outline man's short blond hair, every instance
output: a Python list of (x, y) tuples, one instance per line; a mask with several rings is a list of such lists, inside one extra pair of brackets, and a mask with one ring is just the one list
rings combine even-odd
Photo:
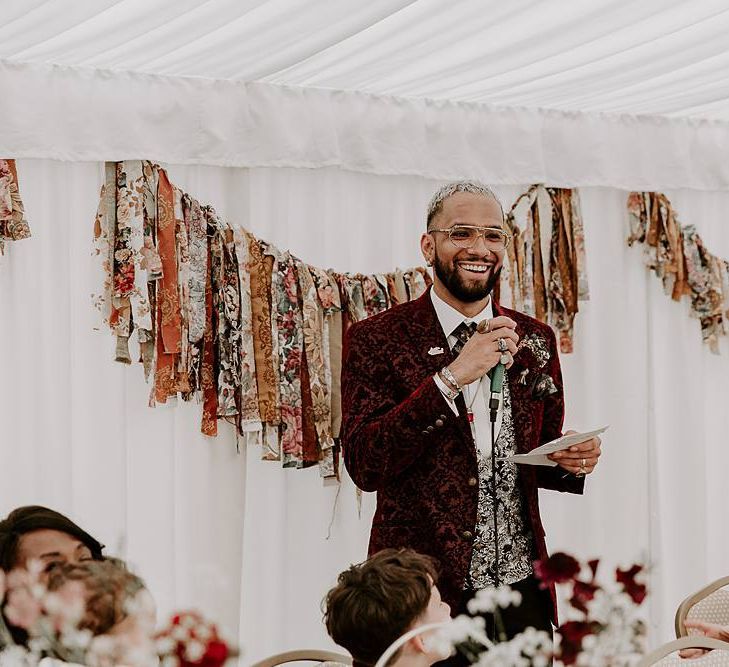
[(427, 229), (430, 229), (432, 220), (442, 211), (444, 200), (458, 192), (465, 192), (480, 195), (494, 199), (500, 208), (503, 221), (504, 215), (503, 208), (500, 201), (493, 191), (487, 186), (479, 181), (471, 180), (463, 180), (448, 183), (444, 185), (435, 192), (428, 205), (427, 212)]

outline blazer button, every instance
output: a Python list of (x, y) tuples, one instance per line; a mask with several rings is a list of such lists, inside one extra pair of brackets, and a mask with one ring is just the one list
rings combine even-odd
[(471, 478), (469, 478), (468, 483), (469, 486), (473, 487), (477, 485), (479, 483), (478, 482), (477, 478), (473, 477)]
[(421, 434), (426, 436), (430, 434), (429, 433), (427, 430), (423, 430)]
[(444, 425), (444, 421), (440, 418), (435, 421), (435, 425), (438, 427), (442, 427)]
[(470, 540), (473, 538), (473, 534), (471, 531), (465, 530), (467, 531), (463, 531), (462, 536), (465, 540)]
[(446, 415), (442, 414), (441, 414), (439, 418), (440, 418), (440, 419), (445, 421), (446, 419)]
[(427, 432), (430, 433), (434, 432), (435, 429), (434, 426), (430, 425), (427, 428)]

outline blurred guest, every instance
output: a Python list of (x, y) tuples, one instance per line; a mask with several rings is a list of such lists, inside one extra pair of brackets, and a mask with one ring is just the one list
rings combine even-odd
[[(0, 522), (0, 571), (9, 572), (15, 568), (24, 568), (32, 561), (39, 561), (42, 566), (41, 580), (45, 581), (53, 568), (64, 563), (78, 563), (88, 561), (99, 561), (103, 559), (103, 545), (63, 514), (43, 506), (34, 505), (19, 507), (10, 512), (7, 517)], [(6, 619), (3, 610), (0, 610), (0, 648), (11, 641), (16, 644), (24, 645), (27, 640), (27, 634), (23, 629), (14, 625)]]
[(94, 560), (102, 560), (103, 545), (63, 514), (42, 506), (25, 506), (14, 509), (0, 524), (0, 569), (7, 572), (16, 567), (24, 567), (32, 559), (41, 561), (47, 574), (55, 566), (62, 563), (76, 563)]
[(121, 664), (139, 667), (156, 664), (156, 653), (153, 639), (156, 617), (154, 601), (140, 578), (129, 571), (120, 559), (107, 559), (100, 562), (92, 561), (75, 564), (62, 564), (53, 569), (48, 580), (49, 591), (59, 594), (62, 599), (80, 598), (83, 603), (83, 614), (77, 624), (78, 630), (89, 630), (94, 637), (87, 649), (84, 662), (91, 665), (114, 665)]
[[(335, 642), (348, 650), (352, 656), (355, 666), (372, 666), (397, 639), (410, 630), (428, 624), (450, 621), (450, 606), (442, 601), (437, 585), (438, 576), (434, 561), (430, 558), (408, 549), (386, 549), (374, 555), (363, 563), (352, 566), (338, 576), (338, 583), (327, 595), (325, 601), (325, 622), (329, 634)], [(400, 666), (429, 666), (447, 656), (438, 653), (429, 645), (427, 636), (421, 635), (409, 640), (392, 658), (388, 664)]]

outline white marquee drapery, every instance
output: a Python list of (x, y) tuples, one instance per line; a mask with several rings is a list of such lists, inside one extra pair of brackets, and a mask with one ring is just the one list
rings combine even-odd
[(39, 64), (19, 64), (0, 61), (0, 116), (0, 153), (6, 156), (84, 161), (147, 159), (177, 164), (204, 164), (240, 167), (285, 167), (312, 168), (330, 166), (369, 173), (417, 175), (435, 179), (478, 178), (490, 184), (543, 183), (563, 187), (587, 185), (646, 190), (686, 187), (703, 190), (729, 190), (729, 122), (515, 108), (252, 83), (107, 71)]
[[(374, 498), (367, 493), (360, 519), (351, 482), (345, 478), (335, 506), (337, 486), (323, 485), (316, 470), (282, 470), (277, 464), (258, 460), (257, 449), (240, 441), (241, 455), (230, 430), (210, 441), (199, 434), (199, 407), (193, 404), (148, 408), (141, 367), (113, 363), (111, 335), (92, 331), (90, 235), (102, 171), (101, 163), (63, 163), (46, 160), (19, 160), (18, 171), (34, 238), (13, 245), (0, 265), (0, 347), (3, 351), (0, 400), (3, 445), (0, 449), (0, 512), (20, 503), (43, 502), (68, 512), (141, 570), (163, 610), (196, 605), (221, 622), (229, 636), (239, 637), (246, 650), (244, 665), (275, 651), (305, 645), (330, 645), (321, 623), (320, 600), (341, 569), (364, 557)], [(626, 248), (625, 192), (607, 188), (581, 189), (591, 296), (575, 320), (575, 355), (562, 357), (567, 393), (567, 427), (586, 428), (608, 423), (603, 460), (582, 498), (543, 492), (542, 503), (550, 548), (564, 548), (582, 557), (601, 556), (608, 567), (644, 559), (652, 563), (650, 616), (653, 644), (670, 639), (673, 608), (683, 596), (706, 580), (724, 574), (729, 556), (729, 536), (724, 530), (723, 474), (729, 464), (722, 434), (729, 430), (729, 417), (723, 405), (729, 376), (729, 346), (722, 340), (722, 356), (714, 356), (702, 345), (698, 322), (687, 317), (687, 305), (671, 302), (642, 264), (639, 250)], [(411, 176), (385, 177), (337, 170), (239, 169), (171, 165), (171, 179), (235, 221), (314, 264), (349, 270), (379, 271), (417, 263), (422, 211), (437, 182)], [(667, 191), (683, 221), (695, 223), (711, 249), (729, 257), (729, 236), (723, 221), (729, 194)], [(496, 188), (506, 203), (514, 199), (520, 186)]]
[(652, 645), (671, 638), (674, 607), (687, 592), (727, 572), (729, 534), (724, 530), (729, 345), (721, 340), (722, 356), (711, 356), (685, 303), (672, 303), (643, 265), (639, 249), (625, 247), (627, 190), (660, 190), (670, 196), (683, 224), (695, 224), (711, 252), (729, 259), (729, 234), (724, 219), (729, 203), (729, 99), (726, 88), (728, 10), (722, 0), (596, 0), (566, 9), (559, 0), (441, 3), (436, 0), (244, 0), (98, 0), (0, 0), (0, 157), (17, 158), (20, 183), (33, 238), (9, 245), (0, 272), (0, 514), (22, 503), (45, 503), (71, 514), (145, 576), (163, 611), (198, 605), (245, 647), (244, 665), (276, 651), (308, 645), (332, 646), (322, 628), (319, 602), (341, 568), (364, 557), (374, 498), (366, 494), (360, 518), (351, 481), (323, 486), (316, 469), (283, 471), (225, 428), (215, 441), (199, 435), (199, 407), (188, 403), (149, 409), (141, 369), (113, 363), (111, 335), (93, 331), (91, 229), (105, 160), (150, 159), (169, 164), (171, 180), (225, 216), (315, 265), (365, 273), (419, 264), (418, 240), (427, 199), (443, 179), (478, 178), (493, 186), (506, 204), (531, 183), (580, 188), (591, 296), (575, 320), (575, 355), (562, 357), (567, 396), (567, 427), (589, 428), (610, 422), (602, 461), (583, 498), (543, 493), (542, 504), (549, 545), (586, 557), (601, 556), (609, 567), (644, 559), (652, 565), (649, 613)]

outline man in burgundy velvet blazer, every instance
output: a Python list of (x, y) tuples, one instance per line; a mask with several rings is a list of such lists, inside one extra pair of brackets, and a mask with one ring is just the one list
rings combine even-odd
[[(479, 477), (476, 449), (461, 388), (478, 379), (500, 361), (506, 363), (516, 452), (527, 452), (561, 435), (564, 411), (562, 380), (555, 336), (550, 327), (530, 317), (494, 304), (489, 334), (474, 333), (457, 356), (452, 353), (429, 290), (421, 297), (351, 326), (345, 341), (342, 384), (343, 410), (342, 449), (347, 470), (360, 489), (377, 492), (377, 507), (371, 530), (369, 554), (387, 547), (407, 547), (439, 559), (442, 573), (438, 584), (444, 599), (456, 612), (463, 603), (464, 583), (469, 572), (478, 518)], [(498, 230), (503, 228), (503, 211), (492, 193), (479, 184), (465, 182), (441, 190), (430, 204), (427, 232), (420, 243), (427, 262), (435, 267), (433, 288), (437, 296), (468, 317), (483, 310), (501, 269), (505, 247), (499, 245)], [(582, 494), (585, 474), (593, 471), (600, 453), (599, 439), (594, 439), (554, 458), (558, 467), (518, 466), (518, 483), (533, 539), (532, 556), (543, 559), (547, 554), (538, 501), (538, 487)], [(447, 401), (446, 393), (455, 394), (456, 415)], [(508, 343), (507, 359), (499, 348), (499, 337)], [(475, 227), (487, 233), (473, 237)], [(463, 247), (471, 234), (472, 247)]]

